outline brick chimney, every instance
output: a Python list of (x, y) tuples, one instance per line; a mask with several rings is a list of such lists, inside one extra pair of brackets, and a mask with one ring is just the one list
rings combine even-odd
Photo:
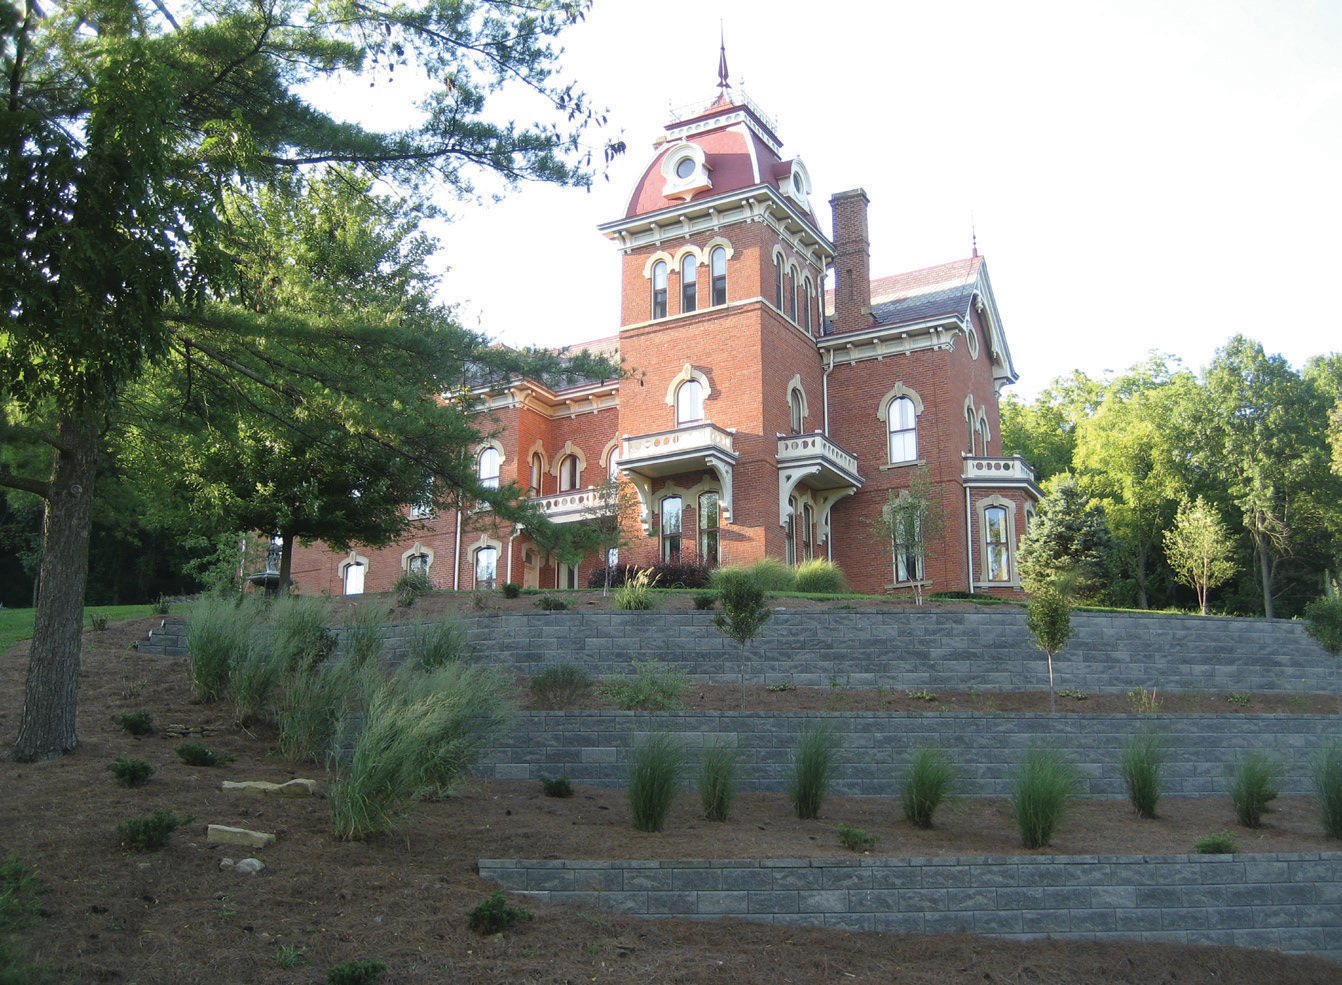
[(834, 331), (839, 333), (863, 329), (872, 324), (870, 291), (870, 265), (867, 209), (869, 200), (864, 190), (859, 188), (837, 193), (831, 199), (834, 241), (836, 249), (834, 264), (836, 276)]

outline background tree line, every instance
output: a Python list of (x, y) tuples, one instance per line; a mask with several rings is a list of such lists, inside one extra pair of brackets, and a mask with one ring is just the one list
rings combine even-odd
[(1078, 599), (1133, 608), (1193, 607), (1205, 600), (1211, 611), (1247, 615), (1294, 616), (1312, 600), (1337, 590), (1342, 563), (1342, 354), (1316, 355), (1300, 372), (1250, 338), (1234, 336), (1199, 375), (1183, 368), (1174, 357), (1155, 355), (1121, 373), (1099, 381), (1079, 372), (1056, 380), (1031, 403), (1008, 397), (1002, 405), (1003, 452), (1020, 455), (1033, 465), (1046, 495), (1022, 552), (1022, 572), (1028, 579), (1045, 580), (1064, 574)]

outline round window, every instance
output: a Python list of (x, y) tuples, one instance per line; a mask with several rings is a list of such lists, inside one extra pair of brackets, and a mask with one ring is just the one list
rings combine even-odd
[(688, 179), (693, 175), (696, 169), (696, 164), (693, 158), (689, 157), (683, 157), (676, 165), (675, 172), (677, 177), (681, 179)]
[(799, 173), (794, 171), (791, 176), (792, 186), (794, 193), (798, 195), (803, 195), (805, 191), (802, 179)]

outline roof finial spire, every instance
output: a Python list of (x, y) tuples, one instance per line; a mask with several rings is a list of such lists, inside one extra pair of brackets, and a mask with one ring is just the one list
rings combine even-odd
[(727, 61), (725, 50), (725, 32), (720, 20), (720, 57), (718, 71), (719, 80), (716, 86), (725, 92), (730, 87)]
[(973, 215), (971, 214), (971, 233), (972, 257), (977, 258), (979, 255), (977, 246), (976, 227)]

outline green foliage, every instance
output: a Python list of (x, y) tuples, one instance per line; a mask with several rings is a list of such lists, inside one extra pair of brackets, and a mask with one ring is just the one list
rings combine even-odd
[(275, 708), (281, 752), (292, 758), (321, 762), (331, 753), (334, 740), (343, 722), (363, 709), (383, 683), (379, 663), (362, 660), (356, 649), (349, 649), (333, 660), (318, 664), (298, 667), (283, 676), (276, 687)]
[(1215, 510), (1200, 497), (1191, 502), (1186, 498), (1180, 503), (1172, 528), (1164, 533), (1164, 543), (1167, 560), (1178, 581), (1193, 588), (1197, 594), (1202, 615), (1207, 615), (1209, 590), (1226, 582), (1234, 575), (1238, 567), (1234, 560), (1234, 543), (1226, 527)]
[(693, 603), (695, 610), (702, 611), (710, 610), (714, 609), (719, 599), (719, 593), (709, 591), (707, 592), (698, 592), (693, 597)]
[(706, 819), (713, 821), (727, 821), (738, 794), (740, 766), (739, 751), (736, 746), (723, 743), (716, 743), (704, 748), (700, 759), (697, 783), (701, 806)]
[(867, 833), (864, 829), (846, 826), (840, 822), (837, 829), (840, 842), (843, 846), (854, 852), (862, 851), (872, 847), (879, 842), (879, 836)]
[(122, 714), (117, 719), (118, 726), (133, 736), (144, 736), (153, 733), (153, 716), (149, 711), (142, 711)]
[(119, 824), (117, 830), (123, 846), (132, 851), (139, 852), (157, 851), (166, 846), (170, 836), (178, 827), (192, 823), (195, 815), (189, 814), (180, 818), (174, 812), (156, 809), (150, 815), (129, 819)]
[(336, 767), (329, 792), (333, 832), (341, 839), (358, 839), (393, 830), (399, 813), (422, 791), (446, 792), (476, 762), (488, 745), (509, 728), (514, 714), (505, 697), (509, 686), (489, 669), (452, 663), (424, 672), (402, 672), (381, 686), (368, 702), (361, 724), (349, 717), (343, 718), (337, 744), (340, 749), (354, 749), (350, 759)]
[(543, 793), (546, 797), (559, 798), (567, 798), (573, 796), (573, 789), (570, 777), (566, 775), (553, 777), (543, 774), (539, 777)]
[(1231, 833), (1227, 831), (1213, 832), (1206, 836), (1197, 840), (1194, 845), (1194, 851), (1199, 854), (1232, 854), (1238, 851), (1238, 845)]
[(385, 619), (382, 609), (371, 606), (356, 606), (349, 611), (340, 637), (341, 649), (348, 660), (359, 666), (380, 664), (384, 650), (384, 627)]
[(1156, 714), (1159, 710), (1160, 704), (1155, 687), (1148, 689), (1140, 687), (1127, 692), (1128, 705), (1135, 714)]
[(258, 626), (248, 637), (245, 649), (235, 657), (229, 668), (229, 698), (240, 719), (267, 718), (273, 715), (275, 694), (281, 680), (285, 677), (286, 669), (273, 650), (272, 639)]
[(826, 721), (804, 727), (793, 752), (791, 771), (786, 784), (787, 796), (798, 818), (803, 820), (814, 819), (819, 815), (825, 797), (832, 783), (833, 773), (841, 747), (838, 737)]
[(190, 766), (208, 768), (216, 767), (235, 761), (235, 757), (228, 755), (221, 755), (202, 745), (188, 743), (177, 747), (176, 752), (183, 763)]
[(278, 967), (287, 970), (292, 970), (310, 963), (306, 955), (307, 948), (297, 946), (290, 944), (275, 944), (275, 960)]
[(1327, 836), (1342, 839), (1342, 740), (1333, 739), (1320, 747), (1310, 759), (1310, 776), (1314, 799), (1319, 819)]
[(686, 749), (678, 738), (663, 732), (654, 732), (635, 744), (630, 753), (627, 795), (634, 825), (639, 831), (650, 832), (661, 831), (681, 785), (686, 762)]
[(1075, 765), (1056, 749), (1039, 743), (1031, 746), (1010, 779), (1010, 796), (1014, 820), (1026, 849), (1036, 849), (1049, 844), (1073, 797), (1080, 775)]
[(657, 580), (649, 569), (641, 569), (635, 574), (626, 578), (623, 584), (617, 589), (615, 607), (620, 610), (651, 610), (654, 606), (651, 589)]
[(534, 920), (534, 914), (524, 908), (514, 907), (508, 904), (501, 890), (494, 890), (488, 898), (468, 911), (468, 922), (471, 929), (485, 935), (501, 933), (516, 923)]
[(204, 702), (213, 702), (228, 694), (233, 667), (246, 658), (249, 636), (256, 622), (254, 608), (249, 605), (240, 605), (236, 598), (207, 597), (193, 606), (187, 622), (187, 644), (193, 691), (197, 699)]
[(562, 662), (545, 668), (533, 677), (529, 687), (532, 707), (541, 710), (556, 710), (574, 707), (584, 701), (590, 696), (594, 683), (592, 677), (585, 669), (571, 662)]
[(118, 784), (124, 787), (133, 788), (144, 785), (155, 771), (151, 764), (142, 760), (129, 760), (117, 755), (107, 769), (112, 772)]
[(1069, 593), (1080, 599), (1097, 598), (1110, 583), (1113, 557), (1113, 546), (1102, 505), (1087, 498), (1074, 478), (1068, 475), (1054, 480), (1051, 490), (1040, 503), (1038, 514), (1021, 542), (1019, 568), (1022, 584), (1031, 595), (1048, 585), (1066, 584)]
[(931, 703), (938, 701), (938, 697), (935, 693), (925, 689), (920, 690), (910, 690), (906, 691), (906, 696), (911, 700), (916, 700)]
[(384, 962), (374, 959), (372, 960), (352, 960), (331, 967), (326, 974), (326, 985), (373, 985), (380, 980), (386, 969)]
[(412, 606), (419, 597), (432, 592), (432, 583), (427, 573), (423, 571), (406, 571), (395, 583), (392, 590), (397, 596), (399, 607), (406, 608)]
[(427, 671), (449, 664), (465, 661), (470, 653), (465, 627), (455, 618), (444, 616), (437, 619), (418, 622), (413, 626), (407, 658), (413, 666)]
[(907, 490), (891, 490), (879, 516), (871, 522), (874, 534), (890, 555), (893, 584), (912, 583), (917, 604), (923, 604), (923, 589), (926, 583), (926, 562), (935, 556), (944, 541), (947, 523), (947, 514), (941, 495), (925, 464), (912, 469)]
[(89, 613), (88, 618), (89, 626), (96, 632), (105, 632), (109, 627), (109, 618), (105, 615), (101, 614)]
[(47, 980), (43, 969), (25, 962), (21, 953), (25, 951), (17, 934), (28, 926), (33, 916), (39, 914), (39, 900), (44, 888), (30, 868), (22, 864), (16, 857), (10, 856), (0, 862), (0, 985), (38, 985)]
[(1058, 689), (1057, 693), (1059, 697), (1069, 698), (1078, 701), (1085, 701), (1089, 699), (1089, 695), (1085, 692), (1074, 689)]
[(276, 600), (270, 611), (269, 622), (273, 628), (272, 657), (287, 673), (317, 667), (336, 651), (337, 639), (326, 627), (330, 619), (330, 604), (323, 599), (290, 596)]
[(924, 745), (915, 750), (901, 785), (900, 801), (904, 817), (914, 826), (925, 829), (932, 828), (934, 811), (949, 797), (954, 795), (963, 779), (963, 773), (944, 750), (934, 745)]
[(547, 611), (562, 611), (569, 609), (569, 604), (565, 599), (549, 595), (542, 595), (536, 600), (535, 605), (538, 608)]
[(501, 592), (505, 599), (515, 599), (519, 597), (521, 593), (521, 586), (513, 582), (505, 582), (501, 587)]
[(767, 557), (749, 566), (729, 566), (716, 569), (711, 574), (711, 586), (715, 589), (722, 591), (730, 584), (744, 579), (752, 582), (765, 592), (780, 591), (792, 591), (795, 579), (794, 570), (776, 558)]
[(1035, 587), (1027, 606), (1026, 627), (1034, 638), (1035, 646), (1046, 653), (1048, 663), (1051, 705), (1051, 710), (1056, 712), (1056, 694), (1054, 690), (1053, 658), (1066, 644), (1073, 634), (1071, 623), (1071, 606), (1066, 596), (1052, 584), (1042, 584)]
[(800, 562), (794, 569), (794, 578), (793, 591), (804, 593), (829, 594), (843, 594), (847, 589), (846, 579), (838, 566), (827, 560), (817, 558)]
[(1229, 771), (1229, 790), (1239, 824), (1254, 829), (1261, 827), (1262, 816), (1268, 809), (1268, 804), (1278, 796), (1277, 782), (1282, 770), (1282, 764), (1261, 751), (1248, 751)]
[(689, 687), (689, 678), (685, 672), (655, 660), (640, 661), (636, 660), (631, 662), (635, 672), (634, 678), (616, 677), (602, 682), (598, 688), (622, 710), (678, 710), (683, 708), (683, 695)]
[(1303, 614), (1305, 631), (1319, 643), (1324, 649), (1335, 657), (1342, 655), (1342, 595), (1330, 595), (1316, 600), (1307, 605)]
[(1252, 695), (1245, 693), (1232, 693), (1226, 696), (1226, 702), (1240, 707), (1249, 707), (1252, 702)]
[(1142, 818), (1153, 819), (1157, 816), (1156, 811), (1164, 786), (1164, 772), (1167, 759), (1167, 741), (1161, 733), (1146, 729), (1124, 740), (1120, 761), (1120, 770), (1130, 802), (1137, 813)]

